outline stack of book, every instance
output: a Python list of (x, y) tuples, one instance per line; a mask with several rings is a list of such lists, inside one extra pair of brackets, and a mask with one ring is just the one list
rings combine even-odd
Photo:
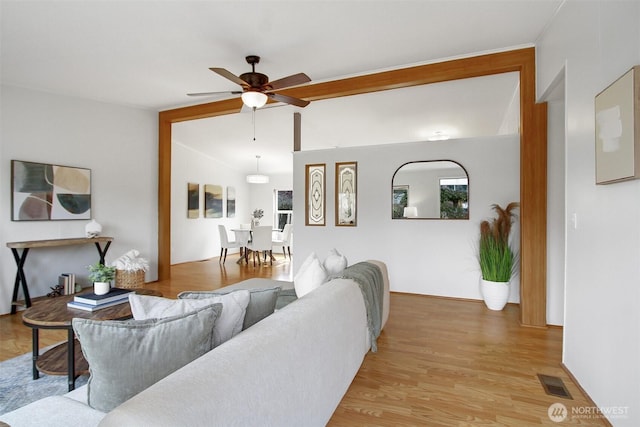
[(75, 274), (71, 273), (64, 273), (59, 276), (59, 280), (58, 285), (62, 286), (63, 294), (67, 295), (75, 293), (76, 283)]
[(102, 295), (97, 295), (92, 292), (75, 296), (73, 301), (68, 302), (67, 305), (70, 308), (93, 312), (94, 311), (120, 304), (127, 302), (129, 294), (133, 290), (129, 289), (113, 288), (107, 293)]

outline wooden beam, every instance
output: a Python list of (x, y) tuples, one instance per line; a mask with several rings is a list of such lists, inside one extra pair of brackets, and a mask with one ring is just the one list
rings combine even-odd
[(294, 124), (293, 129), (294, 129), (293, 136), (293, 151), (301, 151), (301, 114), (298, 112), (294, 112), (293, 116), (294, 120)]
[[(534, 326), (546, 326), (546, 120), (546, 106), (535, 104), (535, 49), (531, 47), (387, 71), (332, 81), (312, 84), (284, 90), (279, 93), (313, 101), (448, 81), (511, 72), (520, 72), (521, 144), (521, 269), (520, 273), (521, 291), (521, 320), (523, 325)], [(237, 113), (241, 107), (240, 99), (233, 99), (168, 110), (160, 113), (159, 206), (159, 242), (158, 255), (159, 279), (169, 279), (170, 257), (170, 243), (171, 138), (170, 123)]]

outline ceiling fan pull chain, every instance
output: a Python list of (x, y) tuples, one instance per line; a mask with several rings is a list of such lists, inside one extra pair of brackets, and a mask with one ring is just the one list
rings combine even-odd
[(252, 111), (252, 115), (253, 133), (253, 140), (255, 143), (256, 139), (256, 124), (255, 117), (256, 107), (253, 107)]

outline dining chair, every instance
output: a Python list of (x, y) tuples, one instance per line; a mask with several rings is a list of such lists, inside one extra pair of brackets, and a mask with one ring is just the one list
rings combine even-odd
[[(271, 264), (273, 264), (272, 251), (272, 226), (260, 226), (252, 228), (252, 240), (247, 245), (247, 249), (253, 252), (253, 258), (254, 266), (256, 266), (255, 258), (257, 254), (259, 260), (260, 259), (260, 255), (265, 254), (265, 259), (267, 252), (270, 257)], [(245, 251), (245, 258), (248, 264), (248, 251)]]
[(283, 250), (283, 254), (286, 260), (287, 251), (291, 260), (291, 253), (290, 246), (292, 231), (292, 224), (285, 224), (283, 230), (279, 239), (272, 239), (272, 246), (276, 246), (280, 247), (281, 246)]
[[(243, 245), (239, 242), (235, 241), (229, 241), (227, 231), (225, 226), (219, 223), (218, 227), (220, 238), (221, 251), (220, 258), (219, 262), (225, 264), (228, 248), (239, 248)], [(223, 256), (224, 253), (224, 258)]]

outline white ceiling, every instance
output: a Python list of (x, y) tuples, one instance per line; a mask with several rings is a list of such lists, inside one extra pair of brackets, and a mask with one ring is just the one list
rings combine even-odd
[[(159, 111), (223, 98), (192, 98), (185, 95), (189, 92), (238, 90), (236, 85), (209, 71), (208, 67), (222, 67), (238, 75), (251, 69), (243, 57), (251, 53), (263, 57), (256, 68), (273, 80), (303, 71), (315, 82), (479, 53), (533, 45), (563, 0), (333, 1), (25, 1), (1, 0), (1, 77), (4, 84)], [(424, 140), (435, 131), (444, 131), (456, 137), (497, 134), (517, 90), (517, 76), (510, 74), (315, 102), (303, 109), (285, 106), (260, 110), (256, 113), (256, 142), (254, 142), (251, 112), (174, 125), (175, 140), (244, 171), (255, 169), (255, 154), (261, 155), (261, 170), (268, 173), (290, 170), (294, 110), (302, 113), (302, 149)]]

